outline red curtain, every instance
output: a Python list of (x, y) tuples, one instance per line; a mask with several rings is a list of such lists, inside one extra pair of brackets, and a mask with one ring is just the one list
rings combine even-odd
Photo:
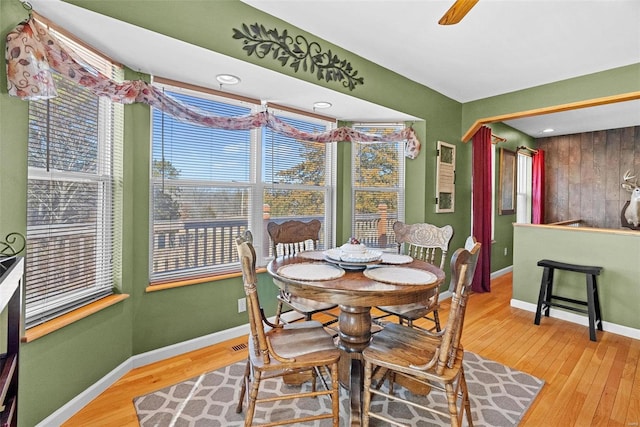
[(472, 285), (473, 292), (490, 292), (491, 245), (492, 228), (492, 205), (493, 201), (492, 190), (492, 173), (491, 160), (492, 156), (491, 129), (483, 125), (473, 137), (473, 163), (472, 167), (473, 175), (473, 234), (482, 245)]
[(532, 224), (540, 224), (544, 223), (545, 181), (545, 171), (544, 150), (537, 150), (532, 157)]

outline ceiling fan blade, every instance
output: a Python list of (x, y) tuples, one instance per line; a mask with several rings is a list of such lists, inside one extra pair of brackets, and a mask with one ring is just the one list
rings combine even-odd
[(456, 0), (454, 4), (450, 8), (443, 16), (438, 22), (441, 25), (449, 25), (456, 24), (462, 20), (462, 19), (469, 11), (479, 0)]

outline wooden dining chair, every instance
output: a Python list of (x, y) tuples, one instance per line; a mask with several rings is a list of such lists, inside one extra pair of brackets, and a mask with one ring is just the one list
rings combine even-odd
[[(317, 250), (321, 225), (319, 220), (315, 219), (308, 222), (293, 220), (286, 221), (282, 223), (271, 222), (267, 223), (267, 229), (272, 245), (273, 256), (293, 256), (305, 250)], [(307, 321), (312, 320), (312, 316), (321, 312), (329, 318), (323, 322), (324, 326), (329, 326), (338, 321), (338, 315), (329, 311), (337, 307), (337, 304), (324, 303), (293, 295), (281, 289), (277, 297), (278, 301), (276, 312), (276, 323), (279, 322), (285, 305), (296, 312), (303, 315), (303, 319)]]
[[(398, 247), (398, 253), (402, 253), (402, 248), (404, 244), (406, 253), (414, 258), (428, 262), (443, 269), (445, 263), (450, 241), (453, 235), (453, 229), (449, 224), (441, 227), (426, 223), (407, 224), (397, 221), (393, 226), (395, 237)], [(432, 294), (421, 302), (402, 305), (376, 307), (385, 314), (376, 316), (374, 320), (379, 324), (381, 319), (391, 316), (396, 316), (399, 324), (406, 324), (413, 327), (422, 328), (414, 323), (418, 319), (425, 318), (433, 322), (434, 326), (427, 329), (439, 332), (441, 328), (438, 312), (439, 304), (439, 288), (434, 288)]]
[[(452, 296), (450, 309), (446, 325), (441, 334), (436, 335), (409, 326), (391, 323), (373, 337), (369, 346), (363, 352), (364, 362), (363, 426), (367, 427), (371, 417), (395, 425), (400, 425), (395, 420), (391, 420), (379, 413), (370, 412), (372, 396), (378, 396), (388, 399), (393, 403), (398, 402), (449, 418), (451, 426), (460, 426), (465, 412), (469, 426), (473, 426), (467, 384), (464, 376), (463, 361), (464, 351), (461, 340), (467, 303), (475, 268), (474, 254), (463, 248), (456, 250), (451, 260), (452, 279), (456, 285)], [(394, 394), (393, 386), (396, 376), (400, 376), (428, 387), (442, 391), (446, 394), (447, 404), (447, 412), (411, 400), (411, 393), (405, 398), (398, 394)], [(373, 373), (381, 369), (388, 371), (382, 380), (391, 379), (388, 392), (381, 390), (378, 384), (373, 384), (372, 379)], [(479, 253), (480, 244), (476, 243), (473, 249), (474, 253)]]
[[(243, 403), (248, 388), (248, 403), (244, 425), (251, 427), (257, 404), (297, 398), (316, 398), (327, 395), (331, 400), (331, 412), (303, 416), (297, 419), (277, 420), (270, 420), (268, 425), (280, 425), (298, 423), (331, 418), (334, 427), (339, 426), (339, 396), (338, 363), (340, 352), (335, 346), (332, 337), (324, 329), (322, 324), (316, 321), (298, 322), (294, 325), (272, 324), (266, 318), (260, 305), (256, 285), (257, 281), (255, 265), (256, 257), (251, 233), (249, 231), (236, 239), (237, 249), (241, 264), (245, 292), (247, 299), (247, 308), (250, 330), (248, 342), (248, 357), (236, 413), (242, 412)], [(260, 385), (263, 380), (297, 373), (311, 373), (312, 383), (312, 391), (308, 392), (299, 391), (276, 397), (260, 397)], [(330, 374), (330, 387), (326, 385), (326, 381), (322, 378), (325, 388), (317, 391), (316, 384), (317, 374), (323, 370), (328, 370)]]

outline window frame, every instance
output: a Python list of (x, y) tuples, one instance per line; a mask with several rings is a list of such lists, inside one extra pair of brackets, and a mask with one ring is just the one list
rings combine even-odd
[[(261, 139), (269, 133), (263, 126), (250, 130), (249, 180), (245, 182), (225, 182), (212, 180), (202, 186), (223, 186), (231, 188), (246, 188), (249, 194), (246, 228), (250, 229), (253, 234), (258, 266), (264, 266), (271, 259), (269, 238), (266, 233), (267, 213), (263, 211), (265, 200), (265, 192), (271, 187), (294, 191), (298, 190), (321, 189), (324, 195), (325, 204), (324, 215), (324, 231), (320, 241), (330, 245), (334, 242), (333, 222), (335, 217), (336, 157), (336, 144), (326, 144), (325, 165), (325, 181), (323, 186), (315, 186), (287, 183), (267, 183), (265, 162), (267, 154), (265, 150), (266, 145)], [(153, 190), (157, 180), (153, 175), (154, 155), (154, 144), (153, 125), (156, 114), (162, 114), (158, 109), (152, 109), (150, 148), (150, 194), (149, 217), (149, 264), (148, 268), (150, 287), (180, 281), (201, 280), (240, 271), (240, 266), (236, 255), (230, 263), (207, 264), (199, 271), (192, 270), (181, 273), (169, 270), (165, 274), (154, 271), (154, 198)], [(192, 86), (185, 87), (176, 82), (168, 82), (160, 81), (153, 84), (168, 92), (177, 92), (209, 101), (239, 106), (249, 109), (250, 114), (262, 111), (265, 107), (250, 100), (226, 97), (218, 92)], [(274, 107), (268, 107), (270, 114), (280, 117), (323, 124), (322, 132), (336, 127), (336, 121), (323, 119), (316, 116)], [(179, 185), (180, 180), (175, 181)]]
[[(405, 182), (406, 158), (404, 152), (405, 142), (382, 143), (396, 145), (398, 160), (398, 176), (397, 187), (379, 186), (358, 186), (356, 180), (356, 158), (359, 152), (357, 148), (359, 143), (354, 142), (351, 151), (351, 177), (350, 181), (351, 187), (351, 236), (355, 237), (372, 246), (377, 247), (376, 244), (372, 244), (369, 239), (377, 240), (377, 239), (361, 235), (358, 224), (356, 207), (357, 199), (356, 192), (364, 192), (368, 191), (372, 192), (397, 193), (397, 212), (395, 221), (405, 221)], [(405, 128), (406, 124), (401, 122), (387, 123), (378, 123), (374, 122), (368, 123), (362, 122), (351, 125), (353, 129), (360, 130), (371, 134), (370, 128), (390, 129), (399, 130)], [(387, 242), (379, 249), (391, 251), (395, 251), (395, 237), (392, 228), (386, 227)], [(364, 143), (363, 146), (368, 144)]]
[(517, 154), (517, 168), (516, 201), (516, 223), (521, 223), (530, 224), (532, 220), (532, 155), (518, 151)]
[[(45, 158), (38, 162), (37, 152), (28, 151), (28, 163), (35, 162), (27, 168), (27, 197), (41, 185), (61, 181), (72, 185), (87, 183), (96, 185), (95, 210), (95, 219), (85, 224), (73, 222), (66, 223), (52, 222), (31, 225), (27, 222), (27, 248), (26, 266), (27, 284), (25, 291), (25, 328), (29, 329), (113, 294), (120, 284), (121, 246), (121, 225), (123, 170), (124, 109), (122, 105), (92, 94), (88, 90), (52, 71), (57, 87), (74, 86), (81, 92), (58, 90), (58, 98), (51, 100), (29, 101), (29, 140), (38, 143), (46, 142)], [(91, 171), (52, 169), (47, 160), (50, 150), (48, 141), (56, 142), (54, 129), (61, 124), (49, 118), (57, 111), (49, 108), (49, 103), (55, 102), (61, 105), (67, 99), (78, 100), (80, 106), (83, 101), (79, 96), (90, 96), (97, 104), (97, 121), (86, 128), (96, 141), (95, 170)], [(64, 239), (65, 233), (74, 233), (73, 229), (94, 234), (93, 245), (75, 247), (79, 242), (68, 244), (72, 249), (79, 251), (64, 259), (92, 261), (94, 266), (80, 275), (83, 279), (70, 281), (68, 274), (39, 276), (39, 263), (44, 260), (43, 269), (51, 268), (51, 263), (57, 265), (62, 249), (48, 244), (47, 250), (38, 250), (37, 238)], [(116, 81), (123, 81), (124, 69), (109, 59), (60, 34), (85, 61)], [(76, 150), (61, 150), (51, 153), (60, 157), (60, 153), (76, 154)], [(46, 136), (39, 135), (42, 117), (44, 117)], [(40, 216), (27, 205), (28, 218)], [(76, 268), (87, 264), (79, 264), (72, 268), (77, 272)], [(70, 231), (60, 234), (64, 228)], [(63, 121), (66, 114), (60, 116)]]

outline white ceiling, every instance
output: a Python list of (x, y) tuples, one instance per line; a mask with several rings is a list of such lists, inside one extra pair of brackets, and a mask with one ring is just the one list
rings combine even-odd
[[(640, 62), (640, 0), (480, 0), (459, 25), (441, 26), (436, 23), (454, 0), (241, 0), (246, 3), (409, 78), (460, 102), (467, 102), (569, 78)], [(311, 111), (314, 100), (330, 101), (334, 107), (319, 112), (342, 120), (365, 121), (412, 120), (413, 116), (372, 104), (335, 91), (302, 81), (197, 47), (55, 0), (29, 0), (35, 10), (86, 42), (135, 70), (203, 86), (218, 88), (212, 81), (212, 75), (223, 72), (235, 74), (242, 78), (240, 85), (221, 88), (234, 93)], [(539, 137), (542, 128), (553, 127), (559, 135), (593, 130), (640, 125), (640, 100), (607, 107), (599, 107), (585, 119), (586, 110), (515, 120), (506, 123), (534, 137)], [(166, 59), (189, 55), (191, 64), (200, 64), (196, 70), (190, 67), (188, 73)]]

